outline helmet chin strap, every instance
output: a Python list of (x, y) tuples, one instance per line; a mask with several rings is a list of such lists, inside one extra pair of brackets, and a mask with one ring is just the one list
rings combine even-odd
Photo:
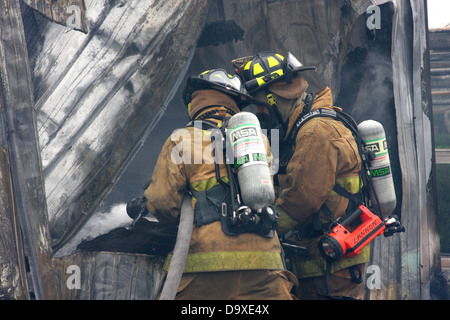
[(280, 113), (277, 106), (275, 97), (273, 95), (270, 91), (266, 89), (265, 94), (266, 94), (267, 102), (273, 112), (277, 118), (277, 120), (280, 126), (279, 131), (280, 129), (279, 135), (279, 139), (283, 139), (286, 132), (287, 126), (284, 122)]

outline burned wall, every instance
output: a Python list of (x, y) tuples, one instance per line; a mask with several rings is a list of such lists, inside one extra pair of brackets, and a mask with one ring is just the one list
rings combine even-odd
[[(232, 72), (231, 59), (266, 50), (273, 50), (283, 53), (290, 51), (306, 65), (317, 65), (317, 73), (304, 73), (312, 92), (327, 86), (332, 90), (335, 103), (354, 116), (357, 121), (373, 119), (383, 123), (387, 134), (398, 202), (396, 211), (407, 225), (407, 233), (390, 241), (380, 240), (375, 246), (372, 263), (382, 267), (383, 288), (369, 296), (373, 299), (415, 299), (428, 296), (431, 278), (438, 268), (433, 196), (433, 165), (430, 123), (430, 106), (427, 99), (425, 20), (424, 3), (404, 0), (387, 1), (379, 0), (314, 0), (237, 1), (237, 0), (190, 1), (190, 14), (176, 31), (170, 28), (173, 18), (184, 12), (180, 6), (172, 15), (162, 15), (162, 32), (149, 35), (145, 31), (155, 17), (150, 11), (143, 14), (129, 34), (114, 38), (125, 29), (117, 28), (116, 18), (127, 25), (120, 17), (136, 18), (136, 9), (143, 10), (150, 2), (139, 1), (121, 2), (87, 2), (87, 17), (97, 16), (86, 36), (58, 30), (52, 25), (39, 25), (44, 36), (33, 44), (40, 54), (31, 56), (41, 145), (53, 238), (59, 244), (73, 238), (94, 211), (125, 202), (134, 195), (142, 195), (142, 186), (151, 176), (153, 166), (163, 142), (172, 131), (186, 123), (188, 114), (179, 96), (187, 76), (220, 66)], [(134, 110), (135, 121), (144, 120), (146, 128), (133, 133), (136, 122), (123, 120), (110, 132), (97, 130), (105, 126), (90, 117), (101, 115), (106, 105), (123, 115), (120, 108), (130, 103)], [(125, 131), (133, 145), (124, 140), (114, 148), (98, 153), (93, 151), (97, 138), (120, 137)], [(96, 131), (89, 131), (83, 121), (73, 123), (80, 130), (62, 129), (58, 127), (83, 115)], [(145, 88), (136, 99), (136, 88), (142, 84), (143, 77), (162, 81)], [(105, 6), (101, 11), (89, 11), (89, 5)], [(91, 171), (78, 174), (75, 168), (89, 167)], [(108, 52), (118, 53), (117, 59), (107, 60)], [(96, 242), (97, 247), (115, 251), (112, 247)], [(196, 5), (204, 10), (204, 17), (197, 16)], [(103, 51), (97, 44), (104, 43), (111, 51)], [(366, 11), (371, 4), (376, 4), (377, 11)], [(59, 54), (74, 45), (65, 57)], [(93, 100), (100, 109), (89, 109)], [(198, 28), (189, 28), (189, 22), (195, 22)], [(62, 157), (68, 154), (80, 157), (76, 159)], [(85, 51), (76, 49), (76, 41)], [(155, 1), (155, 6), (167, 4)], [(198, 38), (201, 44), (194, 50)], [(136, 72), (137, 79), (132, 77), (132, 71)], [(117, 90), (116, 94), (104, 88)], [(172, 69), (174, 61), (180, 62)], [(201, 32), (204, 22), (207, 28)], [(89, 64), (94, 60), (101, 64)], [(121, 236), (124, 229), (115, 234)], [(164, 57), (161, 52), (171, 53)], [(150, 109), (141, 108), (150, 105)]]

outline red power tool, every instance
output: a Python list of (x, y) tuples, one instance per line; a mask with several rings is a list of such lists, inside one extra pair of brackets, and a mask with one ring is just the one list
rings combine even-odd
[[(349, 258), (358, 255), (364, 246), (365, 246), (375, 238), (383, 233), (386, 228), (385, 223), (375, 214), (371, 212), (368, 208), (363, 205), (360, 205), (357, 210), (332, 224), (330, 228), (330, 233), (324, 236), (319, 243), (319, 247), (325, 258), (331, 261), (339, 260), (343, 257)], [(358, 218), (359, 216), (362, 222), (352, 232), (345, 228)]]

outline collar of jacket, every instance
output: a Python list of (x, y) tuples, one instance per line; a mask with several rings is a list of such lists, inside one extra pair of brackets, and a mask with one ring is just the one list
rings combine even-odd
[(215, 122), (223, 122), (211, 117), (214, 116), (230, 117), (233, 115), (230, 111), (226, 106), (217, 105), (215, 106), (208, 107), (204, 109), (196, 116), (194, 120), (203, 118), (209, 120), (211, 120)]
[(228, 95), (219, 91), (210, 89), (205, 89), (201, 90), (196, 90), (192, 95), (192, 100), (190, 104), (189, 112), (189, 116), (192, 120), (193, 117), (197, 118), (208, 109), (210, 109), (210, 107), (221, 106), (228, 108), (236, 113), (240, 111), (236, 104), (234, 99)]
[[(331, 90), (329, 87), (325, 87), (325, 88), (317, 92), (312, 106), (310, 111), (312, 111), (321, 108), (334, 110), (338, 112), (342, 111), (342, 109), (333, 105), (333, 99)], [(283, 140), (287, 138), (294, 124), (299, 116), (302, 112), (305, 106), (303, 101), (298, 107), (296, 107), (289, 118), (287, 130), (286, 134)]]

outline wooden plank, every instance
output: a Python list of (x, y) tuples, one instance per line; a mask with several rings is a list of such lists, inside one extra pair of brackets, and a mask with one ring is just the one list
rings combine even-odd
[[(14, 200), (10, 168), (7, 137), (8, 133), (5, 125), (2, 99), (2, 86), (0, 86), (0, 185), (0, 269), (2, 274), (2, 278), (0, 282), (0, 300), (10, 300), (29, 299), (29, 291), (25, 266), (23, 243), (22, 244), (17, 212), (14, 206)], [(0, 84), (1, 80), (2, 69), (0, 66)], [(0, 61), (2, 55), (0, 53)]]
[(448, 35), (450, 28), (443, 28), (441, 29), (433, 29), (429, 31), (429, 39), (430, 47), (434, 49), (432, 50), (434, 51), (442, 49), (445, 50), (449, 48), (450, 46), (450, 39)]
[(86, 8), (84, 0), (55, 0), (51, 1), (45, 0), (23, 0), (25, 4), (35, 9), (48, 18), (55, 22), (60, 24), (86, 33), (88, 31), (85, 20), (85, 14)]
[(433, 77), (432, 79), (433, 85), (434, 90), (445, 89), (449, 88), (449, 81), (448, 77), (444, 78), (445, 77)]
[(443, 254), (441, 255), (441, 259), (442, 271), (445, 272), (450, 272), (450, 254)]
[[(441, 268), (437, 257), (440, 253), (436, 224), (434, 175), (432, 127), (432, 113), (429, 76), (425, 71), (430, 65), (424, 65), (428, 60), (427, 52), (426, 18), (424, 4), (411, 1), (400, 1), (397, 7), (394, 38), (396, 42), (393, 46), (393, 52), (394, 78), (398, 80), (394, 82), (399, 146), (399, 155), (402, 166), (403, 184), (402, 221), (407, 230), (400, 238), (401, 267), (395, 271), (400, 273), (400, 299), (425, 299), (429, 298), (429, 289), (431, 277)], [(412, 28), (415, 36), (410, 39), (408, 28)], [(413, 20), (408, 20), (412, 11)], [(410, 77), (402, 76), (410, 73)]]
[[(421, 299), (436, 299), (432, 292), (435, 288), (434, 279), (441, 274), (441, 251), (439, 230), (436, 176), (436, 167), (434, 137), (434, 119), (432, 103), (432, 80), (430, 60), (430, 43), (429, 34), (427, 28), (427, 8), (426, 1), (421, 4), (411, 2), (414, 12), (416, 13), (414, 34), (420, 34), (420, 39), (416, 40), (415, 48), (416, 60), (415, 64), (421, 68), (415, 68), (416, 79), (416, 83), (421, 83), (421, 90), (417, 90), (417, 104), (421, 108), (424, 121), (418, 125), (421, 125), (423, 132), (423, 149), (427, 154), (422, 155), (424, 163), (423, 178), (426, 182), (423, 192), (426, 198), (425, 213), (422, 219), (426, 223), (421, 222), (421, 237), (426, 241), (421, 241), (421, 264), (422, 268), (421, 281), (422, 286)], [(427, 163), (431, 154), (431, 166)], [(429, 140), (431, 140), (431, 145), (429, 145)], [(437, 299), (443, 298), (438, 296)], [(427, 139), (429, 135), (431, 139)]]
[(444, 278), (447, 280), (447, 298), (450, 299), (450, 255), (442, 253), (441, 256), (441, 265)]
[(440, 67), (442, 68), (436, 67), (431, 70), (431, 76), (448, 76), (450, 73), (450, 68)]
[(437, 164), (450, 164), (450, 149), (435, 149), (435, 153), (436, 161)]
[(0, 0), (0, 59), (3, 108), (2, 107), (3, 130), (7, 130), (6, 142), (8, 146), (8, 152), (14, 201), (14, 207), (17, 211), (30, 267), (34, 291), (37, 299), (50, 299), (58, 296), (51, 269), (51, 252), (46, 203), (36, 128), (34, 114), (34, 104), (28, 64), (28, 56), (26, 47), (19, 2), (14, 0)]
[(161, 269), (164, 263), (164, 258), (149, 255), (105, 252), (81, 252), (70, 256), (59, 258), (55, 258), (55, 276), (61, 286), (61, 299), (66, 300), (156, 300), (159, 293), (162, 287), (166, 272)]

